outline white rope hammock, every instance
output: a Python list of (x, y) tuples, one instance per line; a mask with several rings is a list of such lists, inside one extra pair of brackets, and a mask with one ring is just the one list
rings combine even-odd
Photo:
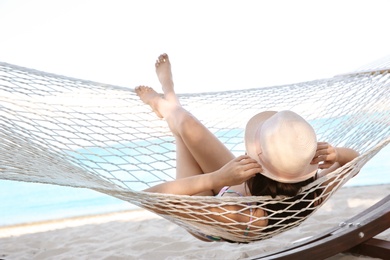
[[(50, 74), (0, 62), (0, 179), (44, 183), (93, 189), (155, 212), (190, 231), (212, 235), (238, 242), (249, 242), (268, 238), (298, 225), (318, 208), (308, 194), (315, 190), (319, 199), (325, 200), (349, 179), (357, 173), (365, 163), (390, 142), (390, 67), (388, 63), (379, 67), (363, 68), (367, 71), (332, 78), (284, 86), (223, 92), (179, 95), (182, 105), (196, 116), (237, 155), (244, 154), (243, 133), (246, 122), (253, 114), (266, 110), (293, 110), (310, 121), (317, 133), (318, 140), (326, 141), (335, 146), (346, 146), (357, 150), (362, 154), (347, 165), (307, 186), (296, 198), (238, 197), (181, 196), (141, 192), (145, 188), (172, 179), (175, 173), (175, 148), (172, 137), (164, 121), (158, 119), (149, 108), (141, 102), (132, 89), (124, 88)], [(249, 208), (267, 210), (267, 217), (253, 219), (249, 224)], [(236, 222), (231, 218), (232, 214), (240, 214), (248, 217), (246, 222)], [(253, 223), (265, 219), (269, 221), (267, 227), (260, 227)], [(232, 211), (228, 205), (241, 205), (240, 210)], [(284, 205), (282, 210), (273, 210), (273, 204)], [(225, 221), (217, 221), (212, 217), (216, 215), (225, 217)], [(251, 228), (246, 236), (243, 231), (248, 224)], [(296, 206), (299, 202), (306, 207)]]

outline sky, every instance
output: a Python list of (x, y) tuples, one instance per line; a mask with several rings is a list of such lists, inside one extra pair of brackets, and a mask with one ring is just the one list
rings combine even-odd
[(325, 1), (281, 0), (268, 1), (252, 0), (141, 0), (0, 0), (0, 61), (72, 77), (132, 88), (138, 85), (149, 85), (158, 89), (158, 82), (155, 76), (154, 63), (159, 54), (167, 52), (171, 60), (176, 92), (187, 93), (230, 90), (289, 84), (328, 77), (349, 72), (390, 54), (390, 37), (388, 33), (390, 0), (329, 0)]

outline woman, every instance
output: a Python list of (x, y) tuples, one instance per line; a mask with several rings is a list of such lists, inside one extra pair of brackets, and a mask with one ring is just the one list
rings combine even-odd
[[(199, 121), (181, 106), (180, 102), (174, 90), (170, 61), (166, 54), (161, 54), (155, 64), (157, 76), (162, 86), (163, 97), (151, 88), (144, 86), (137, 87), (135, 91), (142, 101), (150, 106), (159, 117), (165, 119), (176, 141), (176, 180), (163, 183), (147, 189), (144, 191), (184, 195), (221, 196), (232, 194), (239, 196), (255, 196), (269, 195), (273, 197), (278, 195), (295, 196), (301, 188), (320, 176), (328, 174), (358, 156), (356, 151), (346, 148), (336, 148), (325, 142), (317, 142), (314, 130), (303, 118), (291, 111), (268, 111), (260, 113), (251, 118), (247, 124), (245, 134), (245, 142), (247, 154), (236, 157)], [(266, 216), (267, 212), (259, 209), (247, 214), (231, 214), (230, 218), (236, 221), (251, 224), (242, 227), (245, 234), (251, 226), (266, 226), (270, 224), (266, 220), (251, 222), (253, 216), (260, 217)], [(192, 234), (201, 239), (207, 241), (224, 240), (221, 238), (208, 236), (201, 234)], [(213, 217), (218, 221), (226, 222), (226, 218), (217, 216)], [(228, 207), (233, 210), (240, 210), (232, 206)], [(317, 175), (318, 169), (322, 169), (321, 173)]]

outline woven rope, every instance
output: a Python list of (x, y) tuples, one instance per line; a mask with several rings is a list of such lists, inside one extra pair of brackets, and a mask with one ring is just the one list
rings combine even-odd
[[(299, 225), (306, 217), (299, 216), (305, 211), (313, 212), (319, 207), (305, 195), (314, 190), (321, 194), (317, 198), (325, 200), (354, 175), (381, 149), (390, 142), (390, 74), (388, 68), (374, 66), (375, 71), (366, 68), (364, 72), (339, 76), (332, 78), (284, 86), (223, 92), (180, 95), (181, 103), (196, 116), (237, 155), (244, 154), (243, 133), (245, 124), (252, 115), (264, 110), (293, 110), (309, 120), (317, 132), (318, 139), (329, 142), (336, 146), (346, 146), (358, 150), (362, 155), (343, 167), (306, 187), (293, 203), (290, 198), (248, 197), (212, 197), (182, 196), (141, 192), (142, 189), (175, 178), (175, 148), (172, 137), (164, 121), (160, 120), (138, 99), (133, 90), (41, 72), (0, 62), (0, 175), (1, 179), (53, 184), (93, 189), (129, 202), (155, 212), (192, 232), (201, 232), (240, 242), (247, 242), (264, 239)], [(254, 219), (250, 223), (249, 209), (268, 209), (268, 216)], [(285, 205), (283, 212), (269, 210), (269, 205), (277, 203)], [(231, 217), (233, 213), (243, 215), (248, 221), (236, 222)], [(254, 224), (261, 219), (274, 223), (262, 228)], [(306, 202), (307, 206), (298, 210), (292, 206), (301, 201)], [(224, 217), (224, 221), (215, 221), (216, 215)], [(250, 224), (250, 230), (247, 236), (243, 230)], [(229, 205), (238, 206), (239, 210), (233, 210)], [(286, 213), (286, 217), (280, 217), (280, 213)]]

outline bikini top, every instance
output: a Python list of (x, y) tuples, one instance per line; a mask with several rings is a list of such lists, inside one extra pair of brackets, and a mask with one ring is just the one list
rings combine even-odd
[(226, 186), (222, 188), (216, 196), (217, 197), (221, 197), (225, 194), (227, 193), (230, 194), (235, 194), (241, 197), (245, 196), (239, 192), (229, 189), (230, 187), (231, 186)]

